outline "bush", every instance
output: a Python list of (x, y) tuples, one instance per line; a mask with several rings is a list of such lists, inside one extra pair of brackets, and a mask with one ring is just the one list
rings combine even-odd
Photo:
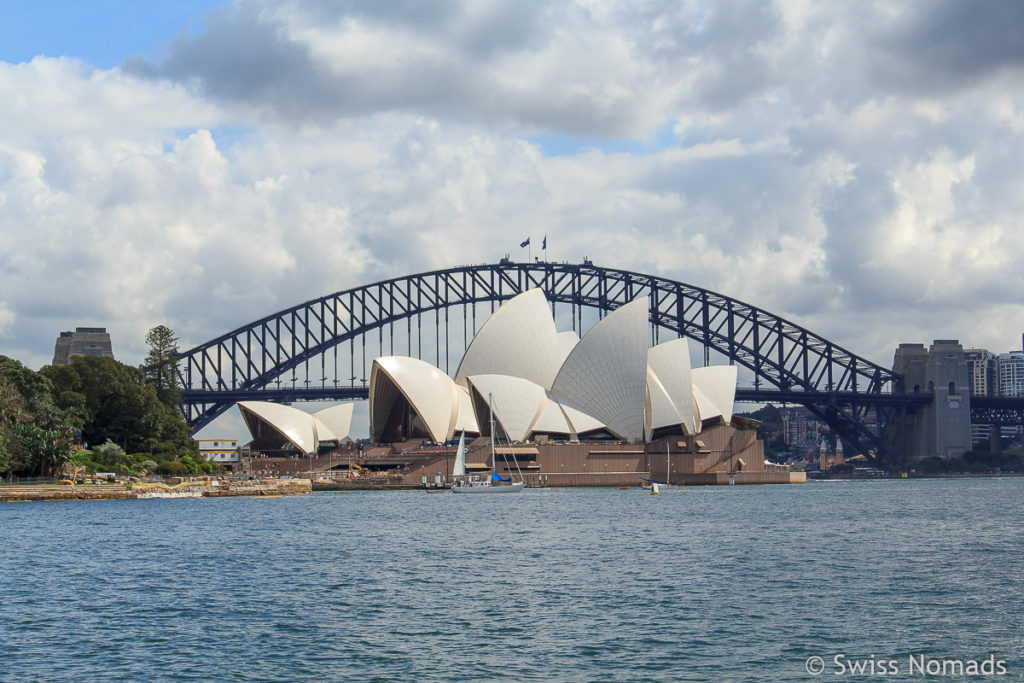
[(927, 474), (947, 473), (954, 470), (951, 468), (955, 465), (959, 469), (964, 464), (959, 460), (948, 460), (932, 456), (923, 458), (917, 462), (916, 467), (917, 471)]
[(189, 455), (185, 455), (179, 458), (179, 463), (186, 468), (187, 472), (194, 474), (200, 473), (200, 465)]
[(93, 449), (94, 459), (103, 466), (112, 470), (116, 469), (119, 466), (126, 466), (128, 464), (125, 452), (120, 446), (108, 439), (105, 443)]
[(170, 461), (159, 464), (156, 469), (157, 473), (164, 475), (175, 476), (185, 475), (189, 473), (188, 468), (182, 463), (175, 461)]

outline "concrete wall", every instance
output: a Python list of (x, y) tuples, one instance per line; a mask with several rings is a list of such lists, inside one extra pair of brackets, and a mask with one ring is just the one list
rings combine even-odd
[[(709, 427), (696, 437), (677, 435), (643, 445), (599, 441), (573, 444), (530, 444), (519, 447), (525, 452), (518, 458), (522, 474), (530, 485), (567, 486), (636, 486), (642, 477), (678, 484), (690, 483), (727, 484), (730, 472), (742, 475), (737, 483), (791, 483), (790, 473), (765, 473), (763, 443), (756, 438), (756, 428), (727, 425), (723, 423)], [(450, 472), (452, 457), (424, 455), (411, 451), (405, 457), (409, 462), (400, 472), (404, 485), (418, 485), (425, 476), (432, 485), (437, 474)], [(467, 458), (467, 462), (489, 462), (489, 453), (485, 456), (480, 451), (485, 440), (479, 438), (472, 445), (475, 456)], [(496, 471), (504, 476), (520, 474), (511, 460), (506, 463), (499, 455)], [(665, 447), (671, 450), (671, 472), (666, 471), (669, 461)]]

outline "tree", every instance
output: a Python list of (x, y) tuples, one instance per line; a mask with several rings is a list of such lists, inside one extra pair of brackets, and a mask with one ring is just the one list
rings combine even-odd
[(171, 329), (164, 325), (157, 325), (149, 330), (146, 335), (145, 340), (150, 349), (145, 360), (144, 370), (147, 383), (154, 387), (161, 402), (172, 407), (177, 407), (181, 403), (180, 395), (179, 364), (177, 340)]
[(48, 378), (25, 367), (15, 360), (0, 355), (0, 474), (33, 475), (53, 474), (62, 467), (73, 451), (74, 429), (81, 423), (74, 411), (56, 406), (53, 400), (53, 386)]
[(41, 372), (51, 380), (56, 403), (60, 408), (80, 410), (82, 418), (82, 439), (89, 444), (100, 444), (109, 439), (129, 453), (168, 453), (181, 454), (197, 452), (187, 424), (178, 410), (160, 401), (155, 387), (147, 383), (143, 371), (123, 364), (113, 359), (88, 356), (75, 356), (69, 365), (43, 367)]

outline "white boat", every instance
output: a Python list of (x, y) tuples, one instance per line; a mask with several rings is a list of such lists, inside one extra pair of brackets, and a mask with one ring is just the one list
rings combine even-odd
[[(481, 478), (475, 475), (467, 478), (465, 468), (465, 433), (460, 436), (453, 473), (454, 482), (451, 487), (452, 493), (467, 494), (483, 494), (516, 493), (526, 487), (520, 470), (520, 481), (507, 484), (495, 484), (493, 478), (499, 476), (493, 472), (488, 478)], [(496, 466), (494, 440), (494, 425), (493, 410), (490, 410), (490, 443), (492, 467)], [(516, 461), (516, 467), (518, 472), (518, 461)], [(491, 398), (489, 394), (489, 408)]]
[(666, 456), (667, 460), (666, 467), (666, 481), (661, 481), (640, 477), (643, 488), (650, 491), (652, 495), (656, 495), (660, 493), (660, 488), (671, 488), (672, 484), (670, 483), (671, 475), (671, 463), (670, 448), (668, 443), (666, 443)]

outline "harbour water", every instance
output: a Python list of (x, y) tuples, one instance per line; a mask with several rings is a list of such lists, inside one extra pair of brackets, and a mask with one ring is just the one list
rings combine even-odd
[[(245, 681), (353, 680), (724, 681), (763, 680), (921, 680), (915, 662), (999, 660), (1006, 672), (999, 680), (1024, 678), (1024, 518), (1024, 479), (998, 479), (813, 482), (800, 486), (693, 487), (652, 496), (640, 489), (539, 489), (512, 496), (458, 496), (415, 491), (335, 493), (290, 497), (0, 504), (0, 639), (4, 654), (0, 680), (222, 680)], [(848, 676), (851, 660), (873, 665), (876, 675)], [(811, 676), (816, 657), (822, 657), (822, 675)]]

